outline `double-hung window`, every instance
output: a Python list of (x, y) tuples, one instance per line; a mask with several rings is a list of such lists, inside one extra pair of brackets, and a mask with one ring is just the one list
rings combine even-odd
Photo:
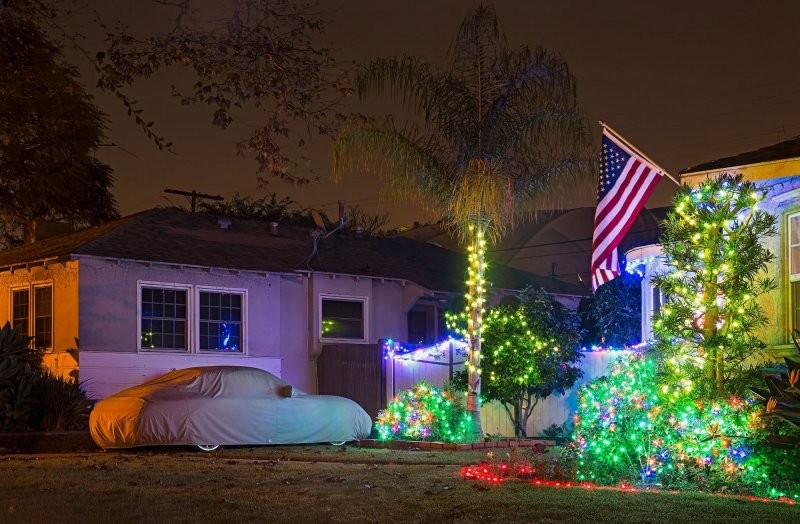
[(53, 287), (49, 285), (34, 285), (29, 287), (12, 289), (11, 294), (11, 318), (12, 326), (17, 328), (20, 334), (33, 337), (33, 344), (37, 347), (43, 349), (53, 349)]
[(791, 323), (790, 329), (800, 329), (800, 213), (788, 215), (788, 240), (789, 282), (791, 297), (790, 303), (791, 311), (790, 317)]
[(211, 291), (200, 289), (199, 294), (199, 351), (242, 352), (243, 293)]
[(360, 297), (346, 297), (320, 296), (321, 309), (321, 315), (320, 338), (325, 339), (366, 340), (366, 324), (365, 320), (366, 304), (366, 298)]
[(188, 350), (188, 289), (176, 287), (160, 287), (146, 285), (140, 286), (140, 342), (142, 350)]
[(190, 285), (143, 282), (139, 286), (140, 349), (144, 351), (182, 351), (191, 353), (210, 352), (245, 353), (244, 346), (246, 306), (246, 291), (203, 287)]

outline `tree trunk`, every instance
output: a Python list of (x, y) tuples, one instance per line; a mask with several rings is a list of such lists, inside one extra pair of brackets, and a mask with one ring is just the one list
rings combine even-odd
[[(718, 309), (715, 302), (707, 302), (706, 307), (703, 330), (704, 334), (705, 358), (704, 364), (706, 368), (706, 372), (709, 380), (712, 384), (716, 384), (718, 380), (717, 373), (717, 363), (720, 355), (718, 349), (711, 342), (714, 340), (717, 329), (716, 325), (718, 316)], [(716, 300), (716, 294), (715, 290), (706, 290), (706, 294), (713, 292), (714, 300)]]
[(468, 284), (467, 306), (469, 315), (468, 322), (468, 359), (467, 363), (468, 379), (468, 386), (467, 409), (471, 416), (471, 423), (470, 440), (474, 442), (479, 441), (483, 436), (480, 414), (479, 398), (481, 386), (480, 366), (481, 334), (484, 293), (484, 248), (483, 227), (479, 224), (470, 228)]

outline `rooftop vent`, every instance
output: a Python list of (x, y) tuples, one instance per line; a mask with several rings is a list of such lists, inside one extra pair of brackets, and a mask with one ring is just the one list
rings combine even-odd
[(274, 236), (278, 234), (278, 222), (269, 222), (270, 230), (270, 234)]
[(220, 228), (226, 230), (231, 226), (232, 222), (233, 221), (229, 218), (224, 217), (220, 217), (216, 220)]

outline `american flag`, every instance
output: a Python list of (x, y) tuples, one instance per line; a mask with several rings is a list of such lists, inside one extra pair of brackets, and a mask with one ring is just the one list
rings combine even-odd
[(604, 127), (603, 134), (598, 191), (598, 201), (595, 217), (592, 247), (592, 287), (593, 291), (603, 284), (620, 275), (617, 247), (635, 220), (639, 212), (660, 180), (664, 173), (651, 163), (635, 153), (610, 131)]

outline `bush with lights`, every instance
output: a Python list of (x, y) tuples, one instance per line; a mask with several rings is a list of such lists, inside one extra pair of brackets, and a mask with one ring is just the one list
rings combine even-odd
[(655, 321), (655, 350), (620, 358), (607, 376), (580, 388), (575, 424), (576, 480), (611, 485), (619, 482), (652, 484), (679, 489), (724, 490), (800, 500), (800, 471), (797, 466), (800, 449), (778, 449), (768, 446), (775, 422), (763, 416), (765, 411), (744, 386), (753, 375), (747, 368), (764, 346), (753, 333), (767, 321), (755, 298), (774, 287), (774, 282), (760, 275), (773, 257), (758, 240), (775, 232), (775, 217), (756, 209), (763, 193), (752, 184), (729, 176), (706, 182), (696, 189), (684, 187), (676, 195), (675, 210), (668, 217), (662, 242), (664, 254), (674, 270), (653, 280), (670, 298)]
[(432, 386), (423, 381), (406, 390), (402, 390), (389, 404), (387, 408), (379, 412), (375, 426), (379, 439), (384, 440), (398, 439), (449, 442), (465, 442), (469, 434), (471, 418), (460, 401), (457, 394), (451, 390)]
[[(583, 374), (576, 364), (582, 356), (578, 344), (581, 333), (578, 316), (553, 298), (540, 288), (528, 287), (522, 291), (516, 299), (491, 309), (484, 318), (481, 330), (482, 348), (482, 401), (500, 401), (514, 425), (516, 437), (525, 437), (528, 420), (539, 401), (554, 393), (564, 394)], [(446, 318), (449, 329), (459, 336), (465, 336), (466, 315), (448, 314)], [(455, 375), (453, 382), (455, 387), (466, 390), (466, 371)]]

